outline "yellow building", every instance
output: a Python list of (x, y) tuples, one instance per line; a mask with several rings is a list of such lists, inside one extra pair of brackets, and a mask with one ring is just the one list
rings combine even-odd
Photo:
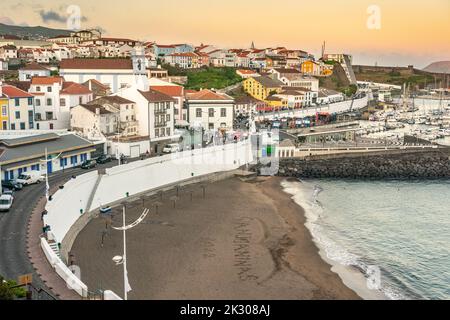
[(9, 100), (8, 98), (4, 96), (0, 96), (0, 130), (7, 130), (8, 128), (8, 106)]
[(267, 76), (261, 76), (259, 77), (252, 77), (245, 80), (243, 84), (244, 91), (253, 97), (259, 100), (263, 101), (269, 96), (275, 93), (278, 93), (282, 91), (282, 86), (284, 86), (283, 82), (279, 81), (280, 80), (273, 79)]
[(301, 71), (304, 75), (305, 74), (313, 75), (315, 71), (316, 68), (317, 70), (317, 63), (311, 60), (310, 60), (303, 62), (301, 65)]
[(301, 64), (301, 72), (304, 74), (315, 76), (328, 76), (332, 74), (332, 70), (333, 66), (331, 65), (327, 65), (322, 62), (318, 62), (310, 60), (306, 61)]
[(288, 103), (287, 99), (282, 99), (284, 98), (274, 96), (270, 96), (265, 99), (265, 101), (268, 105), (269, 106), (276, 110), (278, 110), (287, 109), (288, 105)]

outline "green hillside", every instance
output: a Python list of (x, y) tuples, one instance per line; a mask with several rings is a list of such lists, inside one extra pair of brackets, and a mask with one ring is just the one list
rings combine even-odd
[(60, 35), (68, 35), (71, 31), (68, 30), (48, 28), (40, 26), (31, 27), (19, 26), (8, 25), (0, 23), (0, 35), (11, 35), (16, 36), (22, 38), (28, 38), (32, 39), (39, 38), (45, 38), (54, 37)]

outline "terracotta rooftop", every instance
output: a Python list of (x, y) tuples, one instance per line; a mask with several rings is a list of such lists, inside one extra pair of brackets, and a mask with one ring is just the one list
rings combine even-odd
[(60, 64), (60, 69), (116, 69), (132, 70), (133, 68), (131, 59), (63, 59)]
[(257, 74), (257, 72), (253, 70), (240, 69), (236, 70), (238, 71), (242, 74)]
[(31, 84), (34, 85), (52, 85), (55, 83), (61, 83), (65, 80), (64, 79), (63, 77), (50, 77), (52, 76), (46, 77), (41, 77), (37, 76), (39, 77), (33, 77), (31, 80)]
[(174, 86), (150, 86), (150, 89), (160, 92), (169, 96), (175, 97), (173, 96), (179, 97), (184, 95), (183, 91), (184, 91), (182, 86), (178, 86), (172, 85)]
[(174, 98), (163, 93), (151, 89), (148, 91), (139, 91), (143, 97), (147, 99), (150, 102), (175, 102)]
[(10, 98), (30, 98), (34, 97), (33, 95), (27, 92), (12, 86), (8, 85), (2, 87), (3, 94)]
[(185, 97), (189, 100), (231, 100), (234, 99), (228, 96), (228, 95), (216, 93), (212, 91), (207, 89), (206, 89), (201, 90), (201, 91), (193, 93), (187, 93)]
[(93, 92), (86, 87), (80, 84), (73, 82), (64, 82), (63, 84), (63, 88), (60, 93), (62, 94), (73, 95), (79, 95), (90, 94)]

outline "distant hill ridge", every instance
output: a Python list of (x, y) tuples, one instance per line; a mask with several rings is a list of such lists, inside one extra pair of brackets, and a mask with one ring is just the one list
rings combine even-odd
[(430, 65), (423, 69), (423, 71), (425, 71), (435, 73), (445, 73), (450, 74), (450, 61), (440, 61), (432, 63)]
[(9, 35), (16, 36), (22, 38), (49, 38), (54, 37), (60, 35), (69, 35), (71, 31), (62, 29), (55, 29), (39, 26), (32, 27), (8, 25), (0, 23), (0, 35)]

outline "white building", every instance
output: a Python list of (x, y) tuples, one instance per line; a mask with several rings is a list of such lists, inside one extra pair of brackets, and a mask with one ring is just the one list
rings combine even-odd
[(164, 56), (164, 61), (169, 64), (173, 66), (176, 66), (185, 69), (199, 68), (199, 65), (198, 63), (199, 57), (196, 53), (191, 52), (188, 52), (184, 53), (174, 53)]
[(233, 52), (230, 52), (226, 50), (216, 50), (209, 53), (208, 52), (210, 64), (213, 66), (218, 67), (233, 67), (237, 66), (237, 54)]
[(123, 98), (119, 96), (105, 96), (96, 99), (89, 103), (91, 105), (99, 105), (109, 111), (114, 112), (115, 116), (119, 119), (118, 122), (120, 126), (117, 128), (116, 132), (120, 133), (120, 136), (134, 136), (138, 135), (139, 130), (138, 126), (139, 124), (136, 118), (136, 103), (127, 99)]
[(36, 63), (31, 63), (20, 69), (19, 70), (19, 81), (30, 81), (34, 77), (46, 77), (50, 76), (51, 72), (50, 70)]
[(236, 58), (236, 66), (238, 67), (249, 68), (250, 66), (251, 60), (249, 56), (249, 53), (245, 52), (241, 52), (243, 53), (239, 53)]
[(214, 130), (224, 129), (227, 130), (232, 130), (233, 126), (234, 99), (228, 95), (216, 93), (210, 90), (205, 89), (201, 91), (187, 94), (185, 103), (186, 103), (188, 115), (188, 120), (191, 126), (199, 126), (199, 125), (205, 129)]
[(274, 95), (274, 96), (286, 101), (287, 101), (288, 108), (300, 108), (313, 106), (317, 104), (318, 92), (309, 90), (302, 87), (283, 87), (283, 91), (279, 93)]
[(117, 93), (120, 89), (128, 87), (137, 83), (138, 79), (143, 79), (139, 76), (146, 74), (146, 66), (144, 50), (141, 48), (135, 48), (131, 59), (67, 59), (61, 61), (60, 70), (60, 75), (64, 77), (67, 81), (72, 81), (80, 84), (85, 82), (90, 79), (94, 79), (110, 87), (113, 93)]
[(344, 101), (345, 97), (343, 93), (328, 89), (322, 88), (320, 88), (318, 94), (317, 103), (320, 104), (326, 104)]
[(80, 104), (87, 103), (93, 100), (93, 93), (86, 87), (73, 82), (67, 82), (61, 77), (32, 77), (29, 92), (35, 96), (35, 128), (39, 130), (68, 129), (70, 126), (70, 108), (74, 107)]
[(70, 110), (70, 126), (71, 130), (78, 133), (84, 137), (91, 139), (98, 137), (112, 135), (118, 132), (118, 110), (110, 110), (102, 105), (94, 104), (80, 104)]
[(8, 70), (8, 62), (4, 59), (0, 59), (0, 71), (4, 71)]
[(136, 118), (139, 124), (138, 135), (148, 137), (150, 141), (151, 152), (157, 154), (161, 152), (165, 144), (170, 143), (172, 140), (178, 138), (174, 136), (174, 107), (175, 99), (167, 95), (157, 91), (149, 89), (145, 90), (140, 90), (139, 86), (135, 84), (135, 86), (122, 90), (117, 94), (124, 98), (136, 102)]
[(0, 48), (0, 58), (6, 60), (12, 59), (16, 59), (17, 57), (17, 47), (12, 45), (6, 45), (1, 47)]
[(312, 91), (318, 92), (319, 88), (319, 80), (313, 77), (309, 76), (304, 76), (300, 71), (295, 69), (279, 68), (271, 68), (268, 72), (270, 73), (287, 86), (294, 87), (302, 87), (308, 89)]
[(184, 87), (173, 83), (164, 81), (156, 78), (150, 78), (149, 83), (150, 89), (160, 92), (169, 96), (175, 99), (174, 106), (174, 118), (175, 124), (180, 123), (184, 123), (187, 119), (187, 114), (186, 109), (184, 109), (185, 92)]
[(238, 69), (237, 71), (236, 69), (236, 73), (244, 79), (251, 78), (259, 77), (260, 75), (260, 74), (253, 70), (242, 69)]

